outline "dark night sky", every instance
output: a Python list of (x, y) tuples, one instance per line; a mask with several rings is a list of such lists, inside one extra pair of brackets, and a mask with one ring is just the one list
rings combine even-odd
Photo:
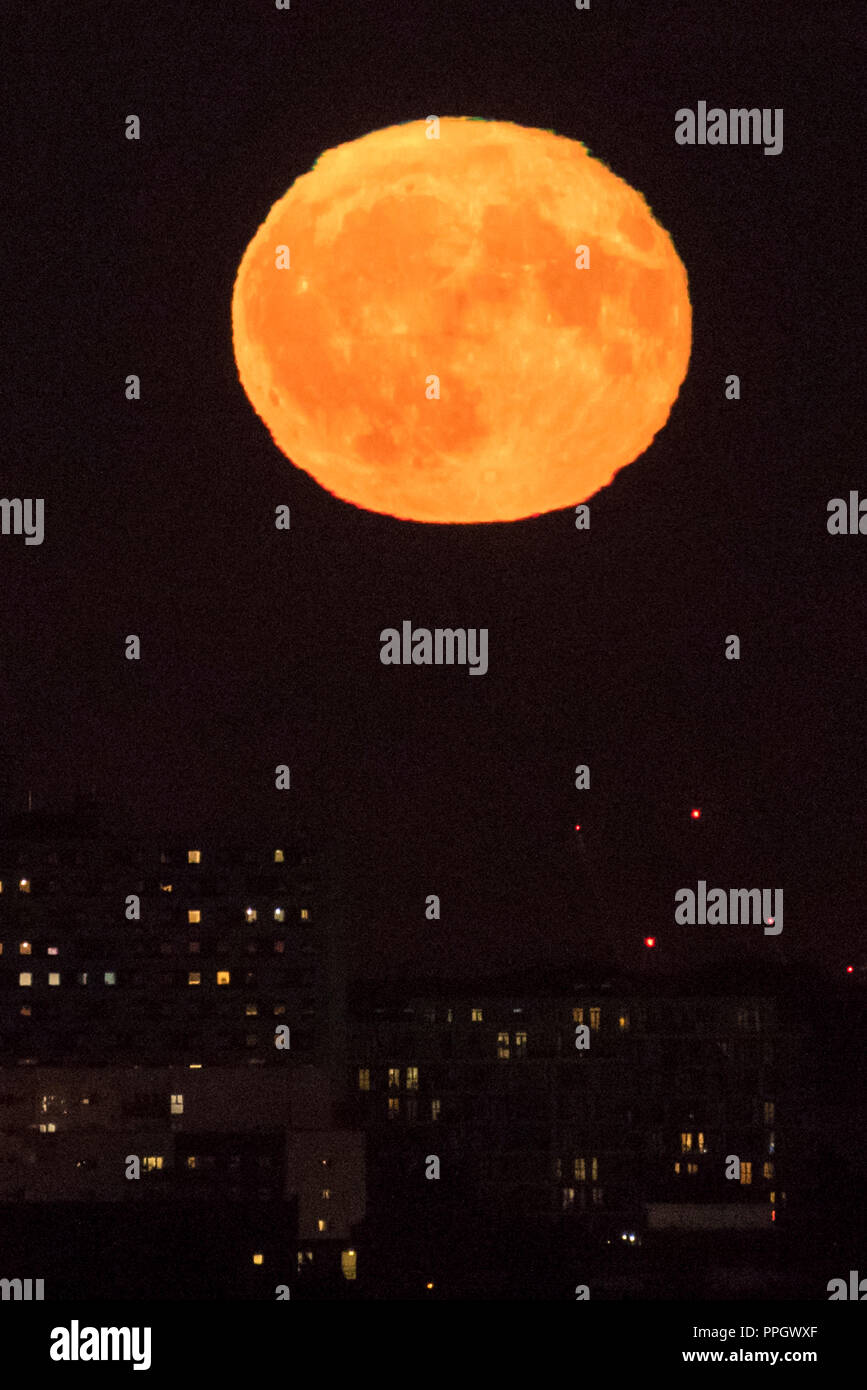
[[(71, 8), (29, 3), (7, 41), (19, 109), (10, 130), (16, 176), (11, 206), (13, 288), (6, 321), (21, 373), (6, 416), (3, 496), (45, 497), (46, 542), (0, 536), (0, 790), (7, 808), (63, 802), (90, 785), (149, 830), (211, 824), (240, 836), (292, 814), (345, 842), (353, 969), (495, 967), (573, 949), (639, 960), (643, 932), (657, 933), (672, 964), (687, 950), (772, 950), (757, 928), (675, 928), (673, 892), (705, 876), (711, 885), (784, 887), (786, 953), (817, 953), (835, 969), (863, 952), (865, 538), (827, 535), (826, 502), (865, 482), (854, 361), (863, 306), (855, 284), (862, 257), (855, 195), (863, 144), (851, 49), (861, 7), (595, 1), (585, 14), (564, 0), (477, 4), (296, 0), (285, 14), (264, 0), (175, 5), (84, 3)], [(429, 113), (507, 119), (579, 139), (645, 196), (687, 265), (694, 316), (692, 365), (668, 424), (647, 453), (592, 500), (590, 532), (576, 532), (570, 509), (506, 526), (423, 526), (365, 512), (333, 497), (281, 456), (239, 386), (231, 349), (230, 292), (242, 252), (274, 200), (330, 146)], [(490, 672), (382, 667), (378, 632), (407, 618), (422, 626), (488, 626)], [(674, 111), (697, 105), (784, 107), (784, 151), (676, 145)], [(580, 818), (600, 908), (592, 914), (571, 827)], [(292, 766), (292, 792), (273, 790), (275, 764)], [(142, 375), (143, 401), (123, 400), (127, 373)], [(573, 789), (575, 763), (591, 764), (592, 791)], [(442, 922), (424, 920), (425, 894), (443, 897)], [(126, 633), (142, 636), (142, 662), (123, 659)], [(291, 533), (273, 529), (274, 506), (292, 506)], [(742, 401), (723, 400), (727, 373), (741, 375)], [(741, 636), (741, 662), (723, 659), (725, 634)], [(127, 113), (142, 118), (141, 142), (122, 138)]]

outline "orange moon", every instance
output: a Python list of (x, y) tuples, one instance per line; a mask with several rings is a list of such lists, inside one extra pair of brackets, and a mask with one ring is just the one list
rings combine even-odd
[(434, 139), (434, 118), (392, 126), (328, 150), (273, 206), (241, 257), (232, 297), (233, 347), (242, 387), (282, 453), (337, 497), (371, 511), (431, 524), (511, 521), (584, 502), (647, 449), (666, 421), (687, 370), (691, 345), (691, 311), (685, 267), (642, 196), (575, 141), (544, 130), (480, 119), (442, 117)]

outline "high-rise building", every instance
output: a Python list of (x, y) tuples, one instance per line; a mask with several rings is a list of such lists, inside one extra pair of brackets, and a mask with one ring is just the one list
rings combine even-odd
[(139, 1065), (242, 1064), (284, 1067), (300, 1060), (330, 1069), (337, 1023), (342, 1012), (342, 954), (332, 938), (339, 926), (324, 867), (299, 836), (288, 833), (256, 846), (218, 844), (194, 834), (149, 841), (106, 833), (91, 817), (28, 814), (0, 828), (0, 1065), (133, 1064)]
[[(537, 983), (524, 979), (355, 989), (349, 1083), (356, 1100), (353, 1121), (364, 1125), (371, 1137), (372, 1161), (399, 1146), (452, 1154), (482, 1207), (537, 1219), (582, 1216), (596, 1226), (627, 1219), (659, 1225), (701, 1219), (766, 1226), (784, 1188), (785, 1145), (781, 1143), (780, 1068), (785, 1042), (774, 999), (761, 993), (691, 991), (684, 980), (590, 979)], [(729, 1153), (741, 1160), (737, 1181), (726, 1174)], [(727, 1208), (711, 1217), (711, 1206)]]
[[(193, 1297), (274, 1297), (276, 1288), (355, 1287), (357, 1252), (354, 1231), (365, 1211), (364, 1136), (337, 1127), (333, 1083), (340, 1052), (343, 986), (339, 891), (305, 836), (286, 832), (257, 843), (227, 844), (196, 834), (148, 840), (108, 831), (92, 806), (69, 815), (25, 815), (0, 827), (0, 1243), (11, 1258), (40, 1263), (50, 1296), (70, 1296), (84, 1287), (92, 1296)], [(101, 1234), (92, 1249), (82, 1237), (83, 1226)]]

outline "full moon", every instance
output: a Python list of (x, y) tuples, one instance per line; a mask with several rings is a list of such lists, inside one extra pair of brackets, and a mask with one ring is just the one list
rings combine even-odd
[(642, 196), (574, 140), (540, 129), (471, 118), (432, 117), (382, 129), (327, 151), (273, 206), (241, 257), (232, 297), (233, 346), (241, 385), (280, 451), (331, 493), (362, 508), (402, 519), (434, 523), (507, 522), (584, 502), (645, 451), (665, 424), (687, 370), (691, 345), (691, 312), (685, 267)]

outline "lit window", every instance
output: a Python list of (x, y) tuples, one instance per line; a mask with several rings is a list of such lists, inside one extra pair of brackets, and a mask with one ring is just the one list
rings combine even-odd
[(592, 1200), (594, 1205), (603, 1205), (603, 1189), (600, 1187), (594, 1187), (592, 1190)]
[(388, 1072), (388, 1089), (400, 1089), (400, 1068), (389, 1067)]
[(162, 1170), (164, 1162), (164, 1156), (145, 1156), (143, 1159), (143, 1167), (144, 1171), (149, 1171)]
[(321, 1198), (324, 1200), (330, 1200), (331, 1194), (331, 1190), (327, 1188), (322, 1190), (321, 1191)]
[(573, 1175), (576, 1180), (581, 1181), (586, 1181), (586, 1160), (582, 1157), (574, 1158), (573, 1169)]
[(190, 864), (201, 864), (201, 852), (197, 850), (190, 850), (187, 857)]
[(583, 1024), (584, 1020), (584, 1011), (583, 1007), (575, 1007), (572, 1011), (572, 1020), (576, 1023)]
[(693, 1137), (691, 1132), (687, 1133), (683, 1132), (681, 1135), (681, 1152), (686, 1153), (692, 1151), (692, 1141)]
[(184, 1109), (183, 1094), (177, 1093), (179, 1094), (172, 1094), (170, 1102), (170, 1114), (183, 1114)]
[(681, 1166), (680, 1162), (676, 1162), (674, 1165), (674, 1170), (675, 1174), (680, 1174)]
[(274, 852), (274, 863), (284, 863), (284, 852), (280, 849), (276, 849)]
[(30, 1005), (23, 1005), (20, 1010), (20, 1015), (26, 1017), (30, 1017), (32, 1014), (32, 1010)]
[(497, 1058), (503, 1060), (509, 1060), (510, 1056), (510, 1046), (509, 1048), (510, 1038), (508, 1032), (499, 1032), (497, 1039)]
[(28, 987), (32, 985), (32, 974), (29, 972), (21, 972), (19, 975), (19, 986)]
[(191, 1155), (187, 1157), (186, 1164), (189, 1169), (195, 1169), (197, 1166), (197, 1159), (195, 1155)]
[(114, 986), (116, 983), (116, 973), (112, 971), (104, 972), (104, 983), (109, 986)]
[(3, 944), (4, 943), (0, 942), (0, 955), (2, 955), (3, 951)]
[(399, 1098), (395, 1097), (390, 1097), (388, 1100), (388, 1110), (389, 1118), (393, 1118), (398, 1116), (400, 1103)]
[(19, 881), (19, 889), (21, 892), (28, 893), (30, 892), (30, 880), (25, 878), (24, 878)]
[(308, 921), (310, 916), (309, 910), (303, 907), (300, 912), (301, 920)]
[(358, 1072), (358, 1088), (362, 1091), (369, 1091), (370, 1087), (370, 1072), (369, 1068), (361, 1068)]
[(88, 972), (82, 972), (78, 974), (78, 982), (83, 985), (87, 985), (88, 981)]
[(473, 1008), (471, 1011), (471, 1021), (476, 1022), (483, 1021), (483, 1012), (481, 1008)]
[(286, 1008), (285, 1004), (276, 1004), (273, 1009), (273, 1014), (276, 1016), (283, 1016), (286, 1012)]
[(31, 943), (25, 941), (20, 943), (19, 948), (19, 953), (23, 955), (30, 955), (32, 952)]
[(49, 972), (48, 981), (49, 986), (59, 986), (61, 978), (59, 972)]
[[(59, 950), (57, 947), (53, 947), (49, 946), (47, 949), (47, 954), (50, 956), (56, 956), (59, 954)], [(2, 951), (2, 946), (0, 946), (0, 951)]]
[(764, 1123), (769, 1126), (775, 1122), (775, 1105), (773, 1101), (764, 1101)]
[(515, 1045), (516, 1055), (520, 1057), (526, 1056), (527, 1036), (526, 1031), (520, 1031), (515, 1034)]
[(357, 1252), (354, 1250), (346, 1250), (341, 1252), (341, 1271), (345, 1280), (355, 1280), (357, 1277)]
[(160, 887), (161, 891), (168, 892), (172, 892), (174, 886), (170, 884), (162, 884), (161, 882)]
[(252, 1260), (254, 1265), (261, 1266), (264, 1262), (264, 1255), (261, 1253), (253, 1253)]
[(774, 1176), (774, 1163), (766, 1160), (763, 1165), (763, 1176), (765, 1180), (772, 1180)]
[(749, 1160), (745, 1162), (741, 1162), (741, 1170), (740, 1181), (742, 1185), (750, 1185), (752, 1180), (752, 1164)]
[(562, 1189), (562, 1209), (565, 1210), (569, 1209), (574, 1205), (575, 1193), (575, 1189), (570, 1187)]
[(4, 892), (3, 891), (3, 883), (1, 879), (0, 881), (0, 893)]
[(217, 971), (216, 978), (217, 985), (228, 985), (230, 982), (230, 971)]
[(274, 911), (274, 918), (276, 921), (283, 922), (285, 919), (285, 909), (282, 907), (277, 907)]
[(628, 1031), (630, 1026), (629, 1014), (625, 1012), (619, 1015), (618, 1022), (618, 1026), (621, 1031)]
[(688, 1163), (686, 1166), (686, 1171), (688, 1175), (694, 1175), (698, 1173), (698, 1165), (694, 1163)]
[(248, 1003), (245, 1007), (245, 1015), (249, 1017), (254, 1016), (258, 1016), (258, 1005), (255, 1003)]
[(252, 922), (257, 920), (257, 910), (253, 908), (249, 907), (246, 909), (245, 916), (247, 921)]
[(432, 1099), (431, 1104), (431, 1117), (432, 1121), (438, 1121), (441, 1111), (441, 1099)]
[(598, 1177), (598, 1159), (594, 1156), (591, 1160), (591, 1180), (595, 1182)]
[(453, 1022), (453, 1009), (450, 1007), (447, 1011), (446, 1021), (450, 1024)]
[(53, 1123), (40, 1123), (39, 1130), (42, 1133), (56, 1132), (56, 1125)]
[(417, 1066), (411, 1066), (407, 1068), (406, 1079), (406, 1089), (409, 1091), (414, 1090), (418, 1090), (419, 1074)]
[(317, 1228), (318, 1232), (323, 1233), (327, 1232), (327, 1221), (323, 1218), (319, 1218), (317, 1221)]
[(601, 1007), (590, 1007), (590, 1027), (594, 1030), (599, 1030), (601, 1022)]
[(772, 1155), (775, 1153), (775, 1136), (774, 1131), (771, 1131), (768, 1136), (768, 1153)]
[(769, 1192), (769, 1201), (771, 1205), (775, 1205), (776, 1199), (776, 1195), (774, 1191)]
[(190, 924), (201, 923), (201, 911), (197, 909), (190, 909), (188, 912), (188, 921)]
[(188, 972), (188, 985), (200, 985), (201, 981), (201, 976), (200, 972)]
[(704, 1132), (699, 1132), (697, 1138), (697, 1144), (698, 1152), (703, 1153), (707, 1153), (707, 1149)]

